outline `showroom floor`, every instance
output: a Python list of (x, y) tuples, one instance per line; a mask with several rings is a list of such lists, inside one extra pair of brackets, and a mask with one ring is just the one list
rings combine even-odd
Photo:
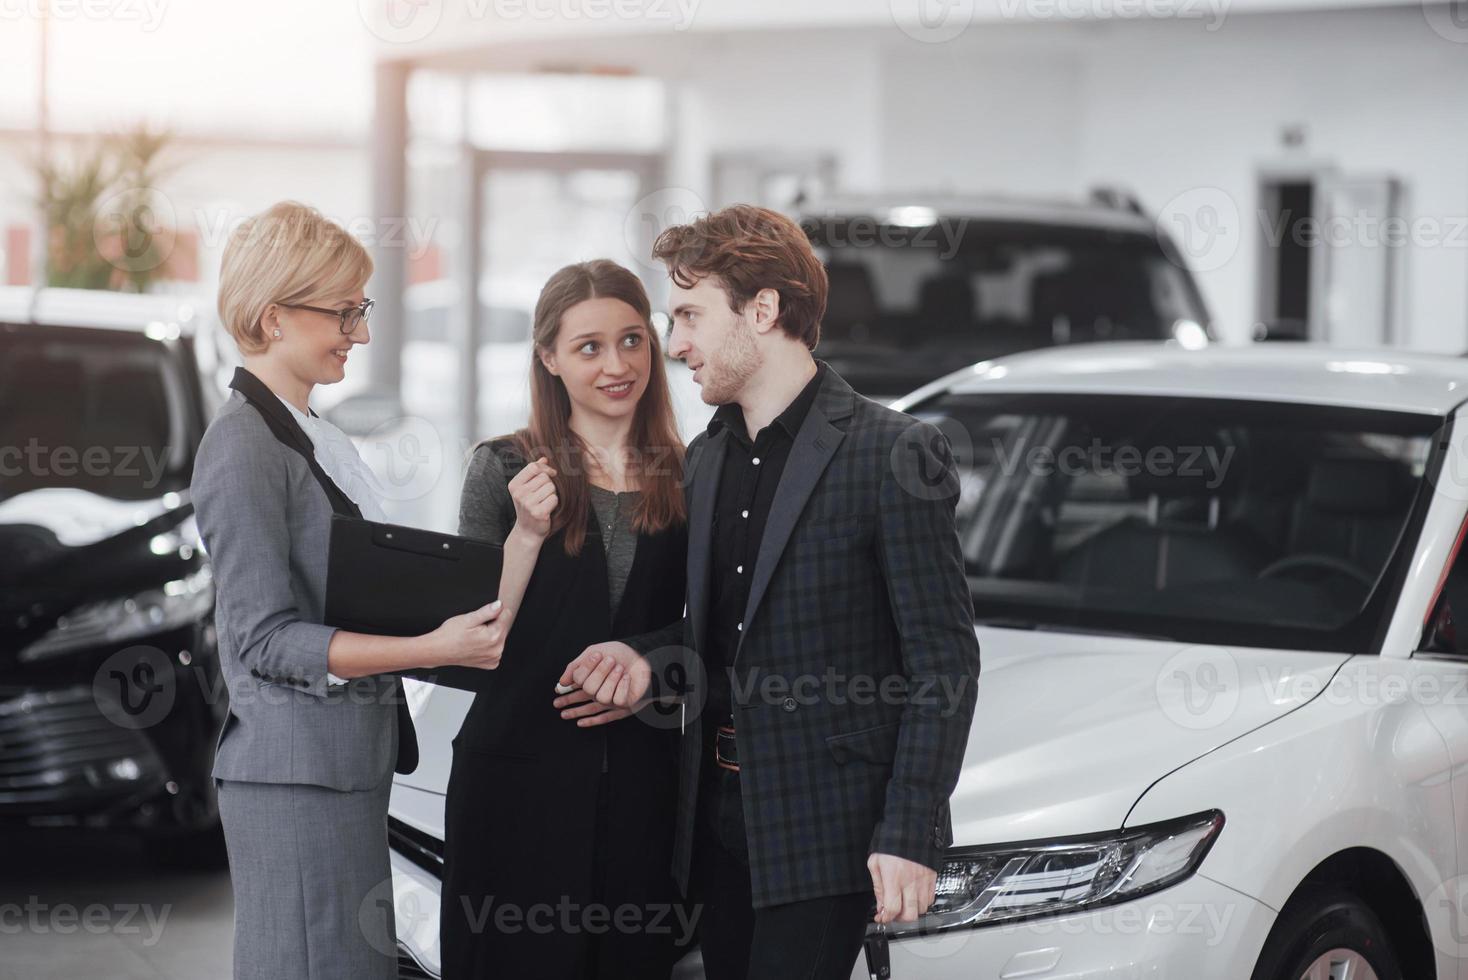
[(227, 871), (160, 871), (132, 841), (57, 833), (40, 835), (7, 833), (0, 883), (0, 980), (72, 980), (103, 977), (112, 980), (225, 980), (230, 976), (233, 908)]

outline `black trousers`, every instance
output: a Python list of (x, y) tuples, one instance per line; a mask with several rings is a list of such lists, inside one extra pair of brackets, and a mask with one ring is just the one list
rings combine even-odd
[(871, 890), (753, 909), (738, 773), (718, 767), (710, 759), (702, 768), (691, 889), (700, 909), (700, 939), (706, 980), (848, 980), (860, 951), (866, 927), (873, 915), (874, 901)]

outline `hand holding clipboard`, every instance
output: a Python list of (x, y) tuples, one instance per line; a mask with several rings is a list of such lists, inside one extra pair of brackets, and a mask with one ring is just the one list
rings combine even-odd
[[(482, 656), (487, 644), (463, 642), (478, 623), (454, 622), (466, 616), (490, 619), (498, 593), (503, 561), (503, 549), (485, 542), (449, 534), (337, 515), (332, 518), (325, 609), (325, 624), (358, 633), (391, 636), (427, 636), (438, 632), (452, 647), (443, 654), (443, 666), (474, 668), (474, 672), (497, 665), (502, 644), (496, 644), (492, 657)], [(395, 672), (427, 680), (443, 681), (441, 666)]]

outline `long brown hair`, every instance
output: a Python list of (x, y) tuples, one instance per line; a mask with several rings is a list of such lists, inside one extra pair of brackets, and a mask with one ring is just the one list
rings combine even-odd
[(600, 259), (566, 266), (552, 275), (541, 291), (534, 311), (529, 425), (509, 436), (524, 459), (532, 461), (546, 455), (557, 472), (554, 480), (559, 503), (551, 519), (550, 533), (565, 529), (564, 544), (567, 555), (579, 556), (587, 533), (587, 512), (590, 500), (589, 475), (581, 461), (591, 459), (587, 444), (570, 428), (571, 403), (563, 382), (543, 365), (540, 352), (553, 350), (564, 314), (577, 303), (596, 298), (617, 298), (635, 310), (646, 328), (650, 364), (648, 382), (635, 411), (629, 439), (634, 458), (629, 463), (629, 475), (635, 475), (642, 495), (632, 523), (638, 533), (655, 533), (687, 521), (682, 482), (684, 451), (672, 406), (661, 345), (651, 322), (651, 305), (642, 284), (632, 272), (610, 260)]

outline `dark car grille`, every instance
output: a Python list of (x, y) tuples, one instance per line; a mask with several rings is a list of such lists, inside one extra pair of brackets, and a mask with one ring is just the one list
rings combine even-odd
[(100, 712), (90, 687), (77, 685), (49, 690), (0, 688), (0, 814), (75, 813), (90, 804), (103, 805), (157, 791), (164, 781), (164, 766), (143, 732), (118, 726)]

